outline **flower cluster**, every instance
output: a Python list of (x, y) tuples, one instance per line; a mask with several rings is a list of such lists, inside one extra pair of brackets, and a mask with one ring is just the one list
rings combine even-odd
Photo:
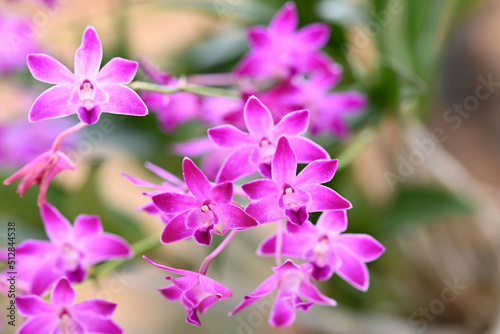
[[(326, 149), (313, 140), (315, 135), (325, 132), (342, 138), (350, 132), (346, 117), (364, 109), (366, 98), (359, 92), (330, 92), (341, 78), (341, 67), (320, 49), (327, 43), (330, 33), (327, 25), (318, 22), (299, 29), (296, 5), (290, 1), (282, 7), (267, 27), (254, 27), (248, 30), (250, 50), (237, 65), (233, 73), (176, 78), (145, 60), (141, 62), (143, 70), (154, 81), (131, 83), (138, 69), (138, 62), (116, 57), (100, 68), (103, 56), (102, 45), (95, 29), (90, 26), (85, 29), (80, 47), (76, 50), (74, 72), (47, 54), (35, 53), (27, 55), (27, 66), (35, 79), (53, 85), (34, 101), (28, 116), (30, 123), (77, 114), (81, 122), (59, 133), (49, 150), (45, 150), (3, 182), (7, 185), (21, 178), (17, 191), (22, 197), (32, 185), (40, 185), (38, 204), (49, 241), (27, 239), (18, 246), (19, 288), (23, 296), (16, 298), (20, 314), (28, 318), (17, 333), (122, 333), (121, 329), (110, 319), (116, 305), (102, 300), (90, 300), (75, 304), (74, 284), (88, 279), (93, 266), (111, 259), (127, 259), (133, 256), (132, 248), (119, 236), (104, 232), (99, 216), (79, 215), (73, 225), (53, 206), (47, 202), (47, 192), (53, 177), (66, 170), (74, 170), (76, 166), (61, 149), (63, 139), (85, 127), (98, 122), (103, 112), (144, 117), (148, 112), (148, 106), (157, 114), (160, 127), (168, 133), (189, 120), (200, 120), (208, 125), (207, 136), (176, 145), (174, 151), (185, 155), (182, 165), (183, 180), (151, 163), (145, 164), (148, 169), (165, 180), (162, 184), (155, 184), (124, 174), (133, 184), (154, 189), (144, 193), (150, 201), (139, 209), (159, 217), (163, 224), (163, 232), (157, 241), (166, 244), (192, 238), (200, 245), (210, 245), (214, 235), (224, 236), (223, 241), (204, 259), (197, 272), (160, 265), (144, 256), (149, 263), (174, 275), (165, 278), (172, 283), (158, 290), (169, 300), (179, 300), (186, 309), (188, 323), (201, 326), (198, 315), (203, 314), (218, 301), (232, 297), (231, 290), (207, 275), (210, 263), (232, 240), (237, 233), (271, 223), (276, 224), (276, 232), (261, 243), (257, 251), (260, 256), (273, 256), (276, 263), (272, 274), (241, 302), (229, 315), (235, 314), (273, 291), (277, 291), (269, 321), (274, 326), (289, 326), (294, 320), (296, 310), (306, 311), (316, 304), (335, 306), (336, 302), (319, 291), (315, 284), (337, 274), (358, 290), (366, 291), (370, 283), (366, 263), (377, 259), (386, 249), (369, 235), (343, 233), (347, 228), (347, 210), (353, 207), (349, 201), (325, 184), (331, 182), (337, 170), (338, 161), (331, 158)], [(191, 158), (203, 156), (200, 169)], [(310, 213), (322, 213), (316, 223)], [(51, 304), (42, 298), (50, 292)], [(234, 90), (212, 86), (234, 86)]]

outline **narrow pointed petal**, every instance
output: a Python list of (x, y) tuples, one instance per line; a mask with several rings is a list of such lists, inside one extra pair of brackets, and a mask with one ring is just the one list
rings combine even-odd
[(348, 252), (338, 247), (337, 253), (341, 260), (341, 264), (336, 272), (339, 276), (354, 287), (362, 291), (367, 291), (369, 284), (369, 275), (368, 270), (365, 264), (359, 260), (354, 256)]
[(311, 184), (307, 185), (301, 185), (301, 189), (307, 192), (311, 195), (311, 201), (308, 207), (308, 212), (314, 212), (330, 210), (344, 210), (349, 209), (352, 207), (351, 203), (333, 190), (327, 187), (320, 185), (316, 185)]
[(257, 220), (261, 224), (269, 222), (273, 222), (285, 218), (284, 213), (282, 209), (278, 206), (277, 199), (274, 195), (272, 195), (261, 199), (261, 200), (250, 202), (245, 211), (251, 216)]
[(273, 65), (272, 58), (270, 58), (268, 54), (261, 52), (251, 52), (243, 57), (237, 65), (235, 69), (235, 73), (239, 76), (246, 76), (258, 78), (265, 78), (273, 76)]
[(182, 167), (183, 169), (183, 175), (187, 186), (196, 198), (202, 201), (212, 198), (211, 190), (211, 186), (207, 178), (199, 168), (195, 165), (193, 161), (188, 158), (184, 158)]
[(316, 225), (319, 231), (327, 232), (333, 235), (337, 235), (343, 232), (347, 229), (348, 223), (347, 216), (347, 212), (344, 210), (336, 210), (334, 211), (328, 211), (323, 213), (319, 218)]
[(296, 180), (297, 184), (315, 184), (326, 183), (332, 179), (336, 171), (338, 164), (338, 160), (316, 160), (307, 165), (297, 176)]
[(265, 197), (269, 195), (273, 194), (277, 195), (279, 190), (278, 186), (273, 180), (265, 179), (257, 179), (259, 180), (252, 181), (246, 184), (242, 185), (243, 190), (250, 200), (257, 200)]
[(77, 81), (75, 75), (65, 66), (55, 59), (47, 55), (43, 54), (29, 54), (27, 57), (27, 65), (30, 71), (34, 78), (40, 81), (52, 84), (75, 84)]
[(297, 36), (297, 43), (303, 47), (304, 49), (314, 51), (322, 48), (328, 41), (330, 34), (330, 29), (328, 25), (323, 23), (314, 23), (303, 27), (298, 31)]
[(322, 159), (329, 159), (330, 157), (326, 150), (316, 143), (309, 139), (304, 137), (292, 137), (288, 139), (290, 144), (297, 156), (297, 163), (308, 163), (315, 160)]
[[(315, 233), (310, 233), (310, 229), (314, 230), (314, 226), (310, 222), (306, 222), (301, 228), (301, 232), (293, 235), (288, 233), (283, 233), (282, 252), (284, 256), (300, 259), (307, 259), (306, 254), (315, 244), (317, 240)], [(274, 254), (276, 247), (276, 235), (273, 235), (262, 242), (258, 247), (257, 254), (269, 256)]]
[(88, 238), (83, 242), (81, 243), (85, 252), (84, 260), (86, 264), (91, 265), (107, 260), (117, 258), (127, 258), (133, 256), (133, 252), (128, 243), (122, 238), (110, 233), (104, 233), (99, 236)]
[(284, 135), (288, 137), (298, 136), (302, 134), (307, 130), (309, 123), (309, 110), (299, 110), (285, 115), (276, 125), (274, 133), (280, 135)]
[(209, 129), (208, 130), (208, 135), (210, 139), (217, 147), (222, 148), (235, 148), (247, 144), (251, 144), (253, 141), (252, 137), (247, 133), (240, 130), (232, 125), (224, 125)]
[(335, 239), (335, 245), (343, 248), (364, 262), (369, 262), (374, 260), (381, 256), (384, 251), (385, 251), (385, 247), (371, 236), (364, 234), (343, 234)]
[(285, 327), (290, 325), (294, 322), (295, 318), (295, 310), (291, 306), (291, 301), (286, 301), (281, 298), (277, 297), (274, 303), (274, 305), (269, 319), (269, 323), (273, 326), (278, 327)]
[(74, 226), (74, 234), (79, 238), (87, 238), (96, 235), (101, 234), (103, 231), (101, 222), (98, 216), (92, 215), (80, 215), (75, 219)]
[(82, 42), (75, 55), (75, 62), (74, 67), (76, 76), (84, 78), (93, 78), (98, 74), (103, 54), (102, 45), (96, 31), (92, 26), (88, 26), (83, 33)]
[[(161, 269), (180, 275), (186, 275), (188, 279), (192, 279), (192, 276), (198, 274), (191, 271), (179, 269), (162, 265), (155, 262), (147, 257), (148, 256), (143, 255), (143, 257), (146, 261), (155, 266)], [(168, 279), (173, 281), (177, 281), (180, 279), (176, 279), (172, 280), (170, 277), (165, 277)], [(183, 290), (185, 289), (180, 289)]]
[(247, 34), (250, 47), (255, 48), (259, 48), (266, 47), (270, 45), (270, 42), (267, 33), (267, 28), (263, 26), (256, 26), (248, 29)]
[(111, 317), (117, 306), (117, 304), (109, 302), (104, 300), (96, 299), (90, 299), (92, 300), (87, 300), (80, 303), (74, 306), (74, 310), (79, 313), (83, 313), (87, 312), (96, 313), (104, 317)]
[(225, 220), (225, 227), (228, 229), (244, 230), (253, 227), (258, 226), (258, 222), (239, 207), (235, 205), (231, 204), (221, 205), (220, 209)]
[(148, 114), (148, 110), (145, 104), (136, 92), (129, 88), (118, 84), (103, 84), (102, 87), (109, 95), (109, 101), (101, 105), (102, 112), (117, 114), (123, 114), (137, 116), (143, 116)]
[(178, 178), (178, 177), (162, 168), (150, 162), (145, 162), (145, 167), (160, 177), (171, 183), (175, 185), (183, 185), (184, 183), (183, 181)]
[(228, 181), (228, 182), (221, 183), (214, 186), (211, 191), (212, 193), (213, 198), (220, 204), (226, 204), (230, 203), (233, 198), (233, 183)]
[(245, 147), (235, 151), (228, 156), (220, 168), (216, 178), (217, 182), (234, 181), (244, 176), (250, 175), (256, 172), (257, 170), (255, 165), (250, 163), (250, 156), (254, 148), (250, 147)]
[(134, 61), (129, 60), (117, 57), (110, 60), (100, 71), (97, 76), (97, 80), (104, 83), (123, 84), (128, 84), (132, 81), (135, 76), (137, 72), (138, 67), (138, 63)]
[(29, 296), (17, 297), (15, 300), (18, 311), (21, 316), (26, 317), (38, 316), (42, 314), (42, 313), (46, 313), (51, 314), (54, 310), (54, 306), (44, 300), (38, 296), (32, 295), (27, 295)]
[(315, 303), (320, 304), (333, 306), (337, 306), (337, 302), (334, 300), (324, 295), (319, 291), (317, 287), (313, 285), (310, 281), (307, 281), (303, 280), (300, 285), (299, 290), (300, 293), (307, 299)]
[(243, 301), (235, 308), (229, 313), (230, 317), (248, 306), (252, 304), (266, 295), (270, 294), (273, 290), (277, 288), (278, 284), (278, 279), (276, 275), (272, 275), (265, 280), (250, 294), (245, 296)]
[(182, 194), (172, 193), (162, 193), (152, 197), (152, 200), (156, 207), (163, 212), (168, 213), (175, 213), (182, 212), (186, 210), (192, 209), (199, 206), (201, 207), (201, 202), (194, 197)]
[(171, 219), (166, 225), (161, 237), (161, 241), (165, 244), (174, 242), (188, 238), (193, 236), (194, 229), (188, 229), (185, 224), (186, 218), (190, 211), (185, 211)]
[(58, 324), (59, 320), (55, 315), (45, 315), (43, 316), (39, 316), (28, 319), (24, 322), (16, 333), (17, 334), (23, 334), (44, 333), (53, 333), (54, 329), (56, 329)]
[(91, 317), (90, 319), (86, 316), (81, 319), (85, 321), (85, 328), (88, 333), (98, 333), (115, 334), (119, 334), (124, 333), (123, 330), (110, 319), (103, 319), (99, 317), (95, 316)]
[(281, 137), (278, 142), (277, 148), (274, 156), (271, 168), (272, 168), (272, 179), (279, 185), (286, 183), (291, 183), (295, 179), (296, 175), (297, 162), (295, 153), (292, 149), (286, 137)]
[(176, 301), (177, 300), (181, 297), (182, 293), (182, 292), (177, 286), (173, 285), (168, 285), (170, 286), (160, 288), (158, 289), (163, 296), (168, 299), (172, 301)]
[(16, 249), (17, 254), (21, 256), (25, 255), (32, 256), (41, 256), (58, 249), (53, 244), (47, 241), (37, 240), (24, 240)]
[(71, 85), (63, 85), (57, 85), (47, 90), (38, 97), (34, 102), (30, 110), (29, 117), (29, 122), (36, 122), (47, 119), (58, 118), (74, 114), (77, 112), (77, 106), (68, 104), (72, 93), (75, 88)]
[(285, 4), (276, 14), (271, 21), (269, 25), (269, 30), (273, 32), (277, 36), (283, 37), (290, 34), (297, 28), (298, 24), (298, 15), (295, 3), (290, 1)]
[(245, 104), (244, 109), (244, 113), (245, 123), (249, 132), (253, 135), (259, 137), (265, 136), (267, 132), (268, 132), (274, 127), (274, 123), (271, 112), (269, 110), (257, 97), (251, 96)]
[(71, 225), (67, 219), (55, 208), (47, 203), (42, 206), (41, 210), (41, 216), (44, 223), (45, 228), (47, 235), (53, 244), (59, 244), (63, 242), (69, 238), (73, 233)]
[(67, 306), (73, 305), (76, 298), (76, 294), (74, 290), (69, 282), (66, 278), (61, 278), (56, 284), (51, 294), (51, 300), (52, 304), (56, 307)]

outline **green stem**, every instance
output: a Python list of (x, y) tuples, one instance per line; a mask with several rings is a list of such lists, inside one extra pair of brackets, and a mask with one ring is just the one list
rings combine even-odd
[(170, 94), (178, 92), (189, 92), (200, 95), (205, 96), (219, 96), (231, 98), (240, 98), (240, 93), (236, 90), (205, 86), (197, 85), (188, 83), (184, 80), (180, 80), (179, 85), (176, 87), (145, 82), (137, 81), (131, 83), (129, 87), (135, 90), (149, 91), (162, 93), (166, 94)]
[(346, 167), (372, 142), (376, 135), (376, 130), (368, 128), (360, 132), (357, 136), (347, 147), (347, 148), (338, 155), (338, 164), (337, 171)]
[[(144, 253), (150, 250), (155, 248), (161, 244), (160, 237), (156, 234), (155, 234), (138, 241), (132, 245), (132, 249), (134, 253), (134, 257), (140, 256)], [(99, 278), (107, 273), (112, 271), (120, 266), (126, 262), (134, 258), (130, 258), (129, 259), (117, 260), (113, 261), (109, 261), (98, 266), (93, 276), (96, 278)]]

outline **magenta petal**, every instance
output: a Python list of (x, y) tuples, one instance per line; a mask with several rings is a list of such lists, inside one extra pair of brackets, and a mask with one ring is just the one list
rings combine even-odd
[(220, 205), (221, 212), (225, 219), (225, 228), (230, 229), (242, 230), (257, 226), (258, 222), (239, 207), (232, 204)]
[(110, 319), (103, 319), (97, 316), (86, 316), (82, 318), (82, 322), (85, 326), (86, 333), (98, 333), (115, 334), (119, 334), (124, 333), (123, 330)]
[(300, 110), (298, 111), (292, 112), (285, 115), (276, 125), (274, 132), (279, 135), (284, 135), (290, 137), (297, 136), (303, 134), (307, 130), (309, 123), (309, 110)]
[(369, 274), (366, 265), (354, 256), (348, 252), (340, 248), (336, 248), (337, 254), (341, 260), (341, 265), (337, 269), (336, 273), (347, 282), (356, 288), (362, 291), (367, 291), (369, 284)]
[(260, 137), (264, 136), (274, 127), (274, 123), (271, 112), (269, 110), (257, 97), (251, 96), (245, 104), (244, 109), (244, 113), (245, 123), (249, 132), (255, 136)]
[(137, 116), (143, 116), (148, 114), (148, 110), (147, 107), (136, 92), (129, 88), (118, 84), (102, 84), (101, 86), (109, 95), (109, 101), (101, 105), (102, 112), (117, 114), (123, 114)]
[(210, 245), (212, 238), (211, 232), (213, 229), (213, 224), (209, 225), (207, 225), (201, 226), (197, 229), (194, 231), (193, 236), (196, 242), (202, 245)]
[(256, 26), (248, 29), (247, 34), (249, 43), (252, 48), (258, 48), (265, 47), (270, 45), (270, 43), (269, 39), (267, 35), (267, 28), (263, 26)]
[(368, 235), (364, 234), (343, 234), (336, 238), (334, 242), (336, 246), (344, 248), (347, 251), (356, 256), (356, 257), (364, 262), (369, 262), (374, 260), (381, 256), (384, 251), (385, 251), (385, 247), (372, 237)]
[(333, 190), (327, 187), (320, 185), (308, 184), (310, 185), (301, 185), (301, 189), (307, 192), (311, 195), (311, 201), (308, 207), (308, 212), (315, 212), (329, 210), (341, 210), (350, 209), (352, 206), (350, 202), (341, 196)]
[(241, 61), (236, 65), (235, 73), (240, 76), (247, 76), (259, 78), (264, 78), (273, 75), (273, 65), (272, 58), (270, 58), (268, 54), (261, 52), (251, 52), (243, 57)]
[(316, 160), (307, 165), (301, 172), (297, 175), (296, 184), (311, 184), (326, 183), (332, 179), (336, 171), (338, 164), (338, 160)]
[(281, 137), (278, 142), (277, 148), (274, 156), (271, 168), (272, 168), (272, 178), (278, 185), (282, 185), (285, 183), (291, 183), (295, 179), (296, 175), (296, 166), (297, 168), (296, 156), (289, 143), (286, 137)]
[(201, 207), (201, 202), (194, 197), (182, 194), (172, 193), (162, 193), (152, 197), (152, 200), (156, 207), (163, 212), (168, 213), (176, 213), (195, 208), (196, 207)]
[[(51, 243), (47, 241), (37, 240), (31, 240), (29, 239), (22, 242), (16, 249), (17, 255), (24, 256), (22, 255), (35, 256), (40, 256), (45, 255), (57, 249), (58, 248)], [(7, 258), (4, 259), (7, 260)]]
[(169, 285), (171, 286), (163, 287), (158, 289), (163, 296), (168, 299), (172, 301), (178, 300), (181, 297), (182, 293), (182, 292), (177, 286), (173, 285)]
[(69, 222), (58, 210), (48, 203), (47, 203), (42, 206), (40, 211), (47, 235), (53, 244), (59, 244), (70, 238), (73, 232), (71, 225)]
[(56, 259), (52, 257), (40, 263), (39, 268), (32, 268), (36, 271), (31, 279), (31, 290), (33, 294), (40, 295), (46, 291), (52, 283), (63, 276), (62, 271), (56, 268), (55, 261)]
[(212, 198), (211, 190), (211, 186), (207, 178), (199, 168), (195, 165), (193, 161), (186, 157), (184, 158), (182, 167), (183, 169), (183, 174), (186, 184), (189, 189), (198, 200), (204, 201)]
[(279, 190), (278, 186), (273, 180), (265, 179), (257, 179), (259, 180), (252, 181), (246, 184), (242, 185), (243, 190), (250, 200), (257, 200), (267, 196), (273, 194), (277, 195)]
[(64, 117), (70, 115), (75, 114), (77, 110), (77, 106), (68, 104), (72, 93), (75, 88), (71, 85), (57, 85), (47, 90), (38, 97), (34, 102), (30, 110), (29, 117), (29, 122), (36, 122), (47, 119)]
[(194, 229), (188, 229), (185, 224), (186, 217), (190, 211), (185, 211), (171, 219), (167, 224), (162, 234), (161, 239), (162, 243), (170, 243), (185, 239), (193, 236)]
[(132, 250), (127, 242), (122, 238), (110, 233), (104, 233), (99, 236), (88, 238), (82, 243), (83, 250), (85, 251), (85, 255), (84, 260), (86, 264), (91, 265), (106, 260), (117, 258), (122, 258), (131, 257), (133, 254)]
[(198, 305), (197, 310), (203, 315), (206, 311), (208, 308), (212, 307), (215, 303), (221, 299), (220, 296), (216, 295), (211, 295), (202, 300)]
[(75, 75), (65, 66), (55, 59), (47, 55), (43, 54), (29, 54), (27, 57), (27, 65), (34, 78), (40, 81), (45, 82), (52, 84), (73, 84), (77, 82)]
[(319, 218), (316, 225), (319, 231), (324, 232), (335, 235), (337, 235), (345, 231), (347, 228), (348, 223), (347, 218), (347, 214), (345, 210), (337, 210), (335, 211), (328, 211), (323, 213)]
[(328, 25), (323, 23), (314, 23), (306, 26), (300, 29), (297, 33), (297, 43), (303, 48), (307, 50), (317, 50), (323, 47), (328, 41), (330, 34), (330, 29)]
[(324, 295), (320, 292), (316, 286), (315, 286), (309, 281), (302, 280), (299, 289), (300, 294), (302, 295), (309, 300), (315, 303), (319, 304), (335, 306), (338, 305), (336, 301)]
[(330, 94), (326, 96), (323, 103), (330, 106), (335, 106), (335, 109), (342, 110), (346, 114), (354, 114), (359, 112), (366, 107), (367, 103), (367, 99), (365, 95), (356, 91), (345, 91), (343, 92), (338, 92)]
[(51, 301), (53, 305), (57, 308), (67, 306), (72, 306), (74, 303), (76, 297), (76, 293), (69, 282), (66, 278), (61, 278), (56, 284), (52, 291), (51, 296)]
[(57, 327), (59, 320), (55, 315), (44, 315), (30, 318), (25, 321), (18, 330), (15, 334), (23, 334), (46, 333), (52, 333)]
[(54, 310), (54, 306), (44, 300), (38, 296), (32, 295), (27, 295), (29, 296), (19, 297), (15, 298), (16, 306), (20, 315), (24, 317), (29, 317), (42, 315), (40, 314), (45, 313), (51, 314)]
[(145, 162), (145, 167), (160, 177), (171, 183), (175, 185), (179, 185), (179, 186), (184, 184), (183, 181), (171, 173), (150, 162)]
[(232, 125), (224, 125), (208, 129), (208, 135), (210, 139), (217, 147), (222, 148), (234, 148), (244, 144), (248, 144), (252, 143), (252, 137), (247, 133), (240, 130)]
[(284, 213), (282, 209), (278, 205), (277, 199), (275, 195), (271, 195), (261, 199), (261, 200), (250, 202), (245, 211), (251, 216), (255, 218), (260, 223), (274, 222), (284, 218)]
[(231, 298), (232, 294), (231, 290), (226, 287), (218, 282), (204, 275), (199, 275), (199, 281), (204, 290), (209, 293), (213, 295), (219, 296), (219, 298), (224, 299)]
[(273, 32), (277, 37), (284, 37), (290, 34), (297, 28), (298, 22), (298, 16), (296, 8), (295, 3), (290, 1), (285, 4), (275, 15), (271, 21), (269, 25), (269, 30)]
[(291, 306), (291, 300), (283, 300), (283, 298), (277, 297), (274, 303), (274, 305), (269, 319), (269, 323), (273, 326), (278, 327), (285, 327), (290, 325), (294, 322), (295, 318), (295, 310)]
[(97, 76), (97, 80), (104, 83), (123, 84), (128, 84), (132, 81), (135, 76), (137, 72), (138, 66), (137, 62), (125, 59), (119, 57), (115, 57), (108, 62), (100, 71)]
[(307, 138), (303, 137), (292, 137), (288, 139), (290, 144), (297, 156), (297, 162), (302, 163), (308, 163), (315, 160), (322, 159), (330, 159), (329, 155), (325, 149), (311, 140)]
[[(192, 287), (196, 282), (192, 282), (193, 276), (197, 276), (198, 274), (191, 271), (179, 269), (162, 265), (155, 262), (143, 255), (143, 257), (146, 261), (155, 266), (161, 269), (180, 275), (187, 275), (186, 279), (190, 280), (192, 285), (191, 285), (187, 287), (180, 287), (183, 291), (188, 288)], [(177, 281), (180, 279), (175, 279), (173, 280), (169, 277), (165, 277), (175, 283), (175, 281)], [(177, 284), (176, 285), (179, 287)]]
[(212, 188), (212, 195), (215, 200), (220, 204), (226, 204), (230, 203), (233, 198), (233, 183), (228, 181), (228, 182), (221, 183), (216, 185)]
[(278, 279), (276, 275), (272, 275), (265, 280), (250, 294), (245, 296), (243, 301), (235, 308), (229, 313), (230, 317), (253, 303), (272, 292), (273, 290), (277, 288), (278, 284)]
[(302, 206), (297, 209), (288, 209), (290, 208), (285, 209), (285, 214), (291, 223), (300, 226), (302, 226), (304, 222), (308, 219), (308, 213), (306, 207), (307, 206)]
[(191, 229), (196, 229), (198, 228), (211, 219), (213, 219), (213, 217), (210, 212), (205, 212), (200, 209), (195, 209), (190, 211), (186, 217), (185, 222), (185, 224), (186, 228)]
[(232, 181), (236, 180), (242, 177), (255, 173), (257, 170), (255, 165), (250, 163), (249, 159), (252, 152), (255, 149), (251, 147), (245, 147), (235, 151), (228, 156), (220, 168), (218, 174), (216, 178), (217, 182)]
[(92, 215), (80, 215), (75, 219), (74, 226), (74, 235), (80, 239), (83, 238), (87, 238), (99, 234), (103, 231), (101, 222), (98, 216)]
[(76, 76), (89, 79), (94, 77), (98, 74), (103, 54), (101, 42), (95, 30), (92, 26), (88, 26), (83, 33), (82, 42), (75, 55), (75, 63), (74, 67)]
[(111, 317), (117, 306), (117, 304), (109, 302), (104, 300), (96, 299), (90, 299), (92, 300), (87, 300), (80, 303), (74, 306), (74, 310), (79, 313), (87, 313), (87, 312), (96, 314), (103, 317)]

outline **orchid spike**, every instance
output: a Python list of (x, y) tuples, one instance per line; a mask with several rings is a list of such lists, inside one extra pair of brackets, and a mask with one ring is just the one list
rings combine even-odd
[(315, 160), (308, 165), (296, 176), (297, 162), (296, 156), (286, 137), (280, 137), (272, 164), (272, 179), (259, 179), (243, 185), (242, 188), (252, 202), (246, 207), (246, 212), (262, 223), (273, 222), (286, 218), (293, 224), (301, 226), (307, 219), (309, 212), (315, 212), (327, 210), (342, 210), (351, 208), (351, 203), (331, 189), (319, 184), (330, 181), (333, 177), (337, 168), (337, 160)]
[(124, 332), (111, 318), (112, 315), (117, 305), (100, 299), (92, 299), (75, 304), (76, 294), (69, 281), (65, 278), (61, 278), (56, 284), (51, 294), (51, 304), (40, 297), (35, 295), (31, 295), (20, 297), (15, 297), (16, 305), (20, 315), (28, 318), (21, 326), (16, 333), (21, 334), (50, 333), (67, 333), (90, 334), (96, 333), (109, 334), (120, 334)]
[(116, 57), (99, 70), (103, 54), (101, 42), (94, 28), (90, 25), (84, 32), (82, 42), (75, 55), (74, 75), (69, 69), (53, 58), (44, 54), (30, 54), (27, 58), (28, 67), (32, 74), (37, 80), (55, 85), (40, 95), (35, 101), (30, 110), (29, 119), (32, 122), (78, 114), (81, 121), (87, 124), (93, 124), (97, 122), (102, 112), (140, 116), (147, 115), (147, 107), (137, 94), (131, 89), (123, 85), (130, 83), (136, 74), (138, 66), (137, 62)]
[(198, 317), (198, 312), (203, 315), (207, 309), (214, 305), (217, 301), (230, 298), (232, 297), (232, 292), (228, 288), (216, 281), (202, 274), (190, 271), (168, 267), (157, 263), (144, 256), (142, 257), (153, 265), (162, 269), (181, 276), (177, 279), (167, 275), (165, 278), (174, 284), (159, 289), (163, 296), (170, 300), (174, 301), (179, 300), (186, 309), (187, 317), (186, 321), (191, 324), (196, 325), (201, 325), (200, 321)]

